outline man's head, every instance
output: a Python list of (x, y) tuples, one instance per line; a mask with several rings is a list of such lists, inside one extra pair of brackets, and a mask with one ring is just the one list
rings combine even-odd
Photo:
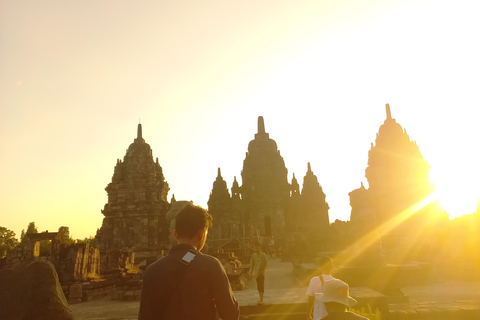
[(179, 243), (188, 243), (194, 245), (198, 251), (202, 249), (205, 243), (209, 227), (212, 225), (212, 217), (207, 211), (199, 206), (196, 206), (190, 203), (185, 206), (177, 215), (175, 219), (175, 228), (174, 235)]
[(262, 246), (261, 244), (257, 242), (257, 243), (254, 244), (254, 250), (256, 253), (260, 253), (262, 250)]
[(319, 265), (319, 270), (324, 274), (331, 274), (331, 273), (333, 269), (333, 259), (328, 256), (323, 256), (320, 258)]
[(333, 279), (325, 282), (323, 286), (323, 293), (315, 293), (315, 299), (321, 302), (324, 302), (327, 312), (336, 311), (345, 311), (347, 307), (353, 307), (357, 302), (356, 300), (349, 296), (349, 288), (348, 284), (338, 279)]

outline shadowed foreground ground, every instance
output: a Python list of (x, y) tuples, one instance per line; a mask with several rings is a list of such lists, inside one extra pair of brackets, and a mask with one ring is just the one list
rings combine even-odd
[[(389, 306), (391, 310), (403, 310), (420, 305), (428, 304), (432, 308), (443, 307), (447, 305), (454, 308), (464, 301), (469, 301), (480, 310), (480, 282), (465, 283), (467, 282), (440, 282), (428, 285), (407, 287), (403, 288), (404, 294), (409, 297), (410, 302), (406, 304), (398, 304)], [(267, 269), (265, 300), (265, 304), (283, 302), (306, 302), (305, 292), (306, 285), (297, 285), (292, 273), (292, 264), (275, 259), (271, 259)], [(70, 305), (76, 320), (132, 320), (137, 319), (139, 301), (116, 301), (109, 298), (104, 299)], [(258, 295), (255, 288), (255, 281), (251, 280), (243, 291), (234, 292), (237, 299), (241, 305), (255, 304), (258, 299)]]

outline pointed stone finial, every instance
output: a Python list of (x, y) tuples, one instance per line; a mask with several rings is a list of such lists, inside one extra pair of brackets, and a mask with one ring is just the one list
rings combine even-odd
[(309, 161), (307, 165), (308, 167), (307, 173), (308, 172), (313, 172), (311, 170), (311, 166)]
[(392, 119), (390, 107), (388, 103), (386, 105), (386, 110), (387, 120), (391, 120)]
[(262, 116), (259, 116), (258, 119), (258, 133), (260, 134), (262, 134), (266, 133), (265, 130), (264, 120)]
[(134, 142), (144, 143), (145, 141), (142, 136), (142, 126), (139, 122), (137, 129), (137, 137), (138, 138), (134, 139)]
[(219, 166), (218, 171), (217, 177), (221, 178), (221, 170)]
[(236, 177), (235, 175), (234, 178), (234, 182), (237, 182)]
[(171, 203), (177, 202), (176, 201), (174, 194), (172, 194)]
[(140, 123), (138, 124), (137, 133), (137, 139), (142, 139), (142, 127)]
[(361, 182), (361, 188), (364, 188), (363, 182)]

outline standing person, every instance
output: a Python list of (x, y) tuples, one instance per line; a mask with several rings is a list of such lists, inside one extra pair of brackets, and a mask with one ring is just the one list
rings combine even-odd
[(306, 293), (308, 297), (307, 304), (307, 320), (316, 320), (321, 319), (327, 315), (327, 312), (323, 303), (315, 299), (315, 294), (323, 292), (323, 286), (326, 281), (334, 279), (331, 275), (333, 268), (333, 261), (329, 256), (325, 256), (320, 258), (320, 268), (319, 266), (320, 275), (312, 278), (307, 289)]
[(216, 258), (199, 252), (203, 247), (207, 237), (208, 229), (211, 225), (211, 216), (201, 207), (188, 204), (176, 216), (174, 235), (178, 242), (166, 256), (156, 261), (147, 268), (144, 275), (138, 320), (151, 320), (155, 319), (176, 320), (194, 319), (199, 320), (212, 320), (217, 319), (217, 315), (224, 320), (239, 320), (239, 309), (237, 301), (234, 297), (224, 268)]
[(319, 293), (315, 294), (316, 300), (317, 300), (325, 304), (328, 315), (320, 319), (323, 320), (368, 320), (368, 318), (361, 316), (355, 314), (347, 311), (347, 307), (352, 307), (358, 302), (349, 295), (349, 285), (339, 279), (334, 279), (325, 282), (323, 289), (323, 293)]
[(251, 258), (250, 267), (249, 273), (255, 277), (259, 294), (259, 300), (256, 304), (261, 305), (265, 302), (263, 300), (264, 298), (264, 290), (265, 272), (268, 261), (266, 254), (262, 252), (262, 247), (260, 243), (256, 243), (254, 247), (255, 252), (253, 254)]

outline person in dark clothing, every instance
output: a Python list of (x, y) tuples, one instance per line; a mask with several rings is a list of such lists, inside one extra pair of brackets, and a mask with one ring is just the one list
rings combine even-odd
[(315, 293), (315, 299), (325, 304), (328, 315), (320, 319), (325, 320), (367, 320), (369, 319), (347, 311), (347, 307), (352, 307), (358, 302), (349, 295), (349, 288), (348, 284), (338, 279), (332, 279), (325, 282), (323, 286), (323, 293)]
[(223, 320), (239, 320), (239, 309), (238, 304), (233, 294), (225, 271), (219, 260), (213, 257), (199, 252), (204, 246), (211, 223), (211, 216), (201, 207), (188, 204), (176, 216), (174, 235), (178, 242), (166, 256), (156, 261), (147, 268), (144, 273), (138, 320), (145, 320), (162, 319), (169, 320), (193, 319), (198, 320), (213, 320), (219, 317)]

